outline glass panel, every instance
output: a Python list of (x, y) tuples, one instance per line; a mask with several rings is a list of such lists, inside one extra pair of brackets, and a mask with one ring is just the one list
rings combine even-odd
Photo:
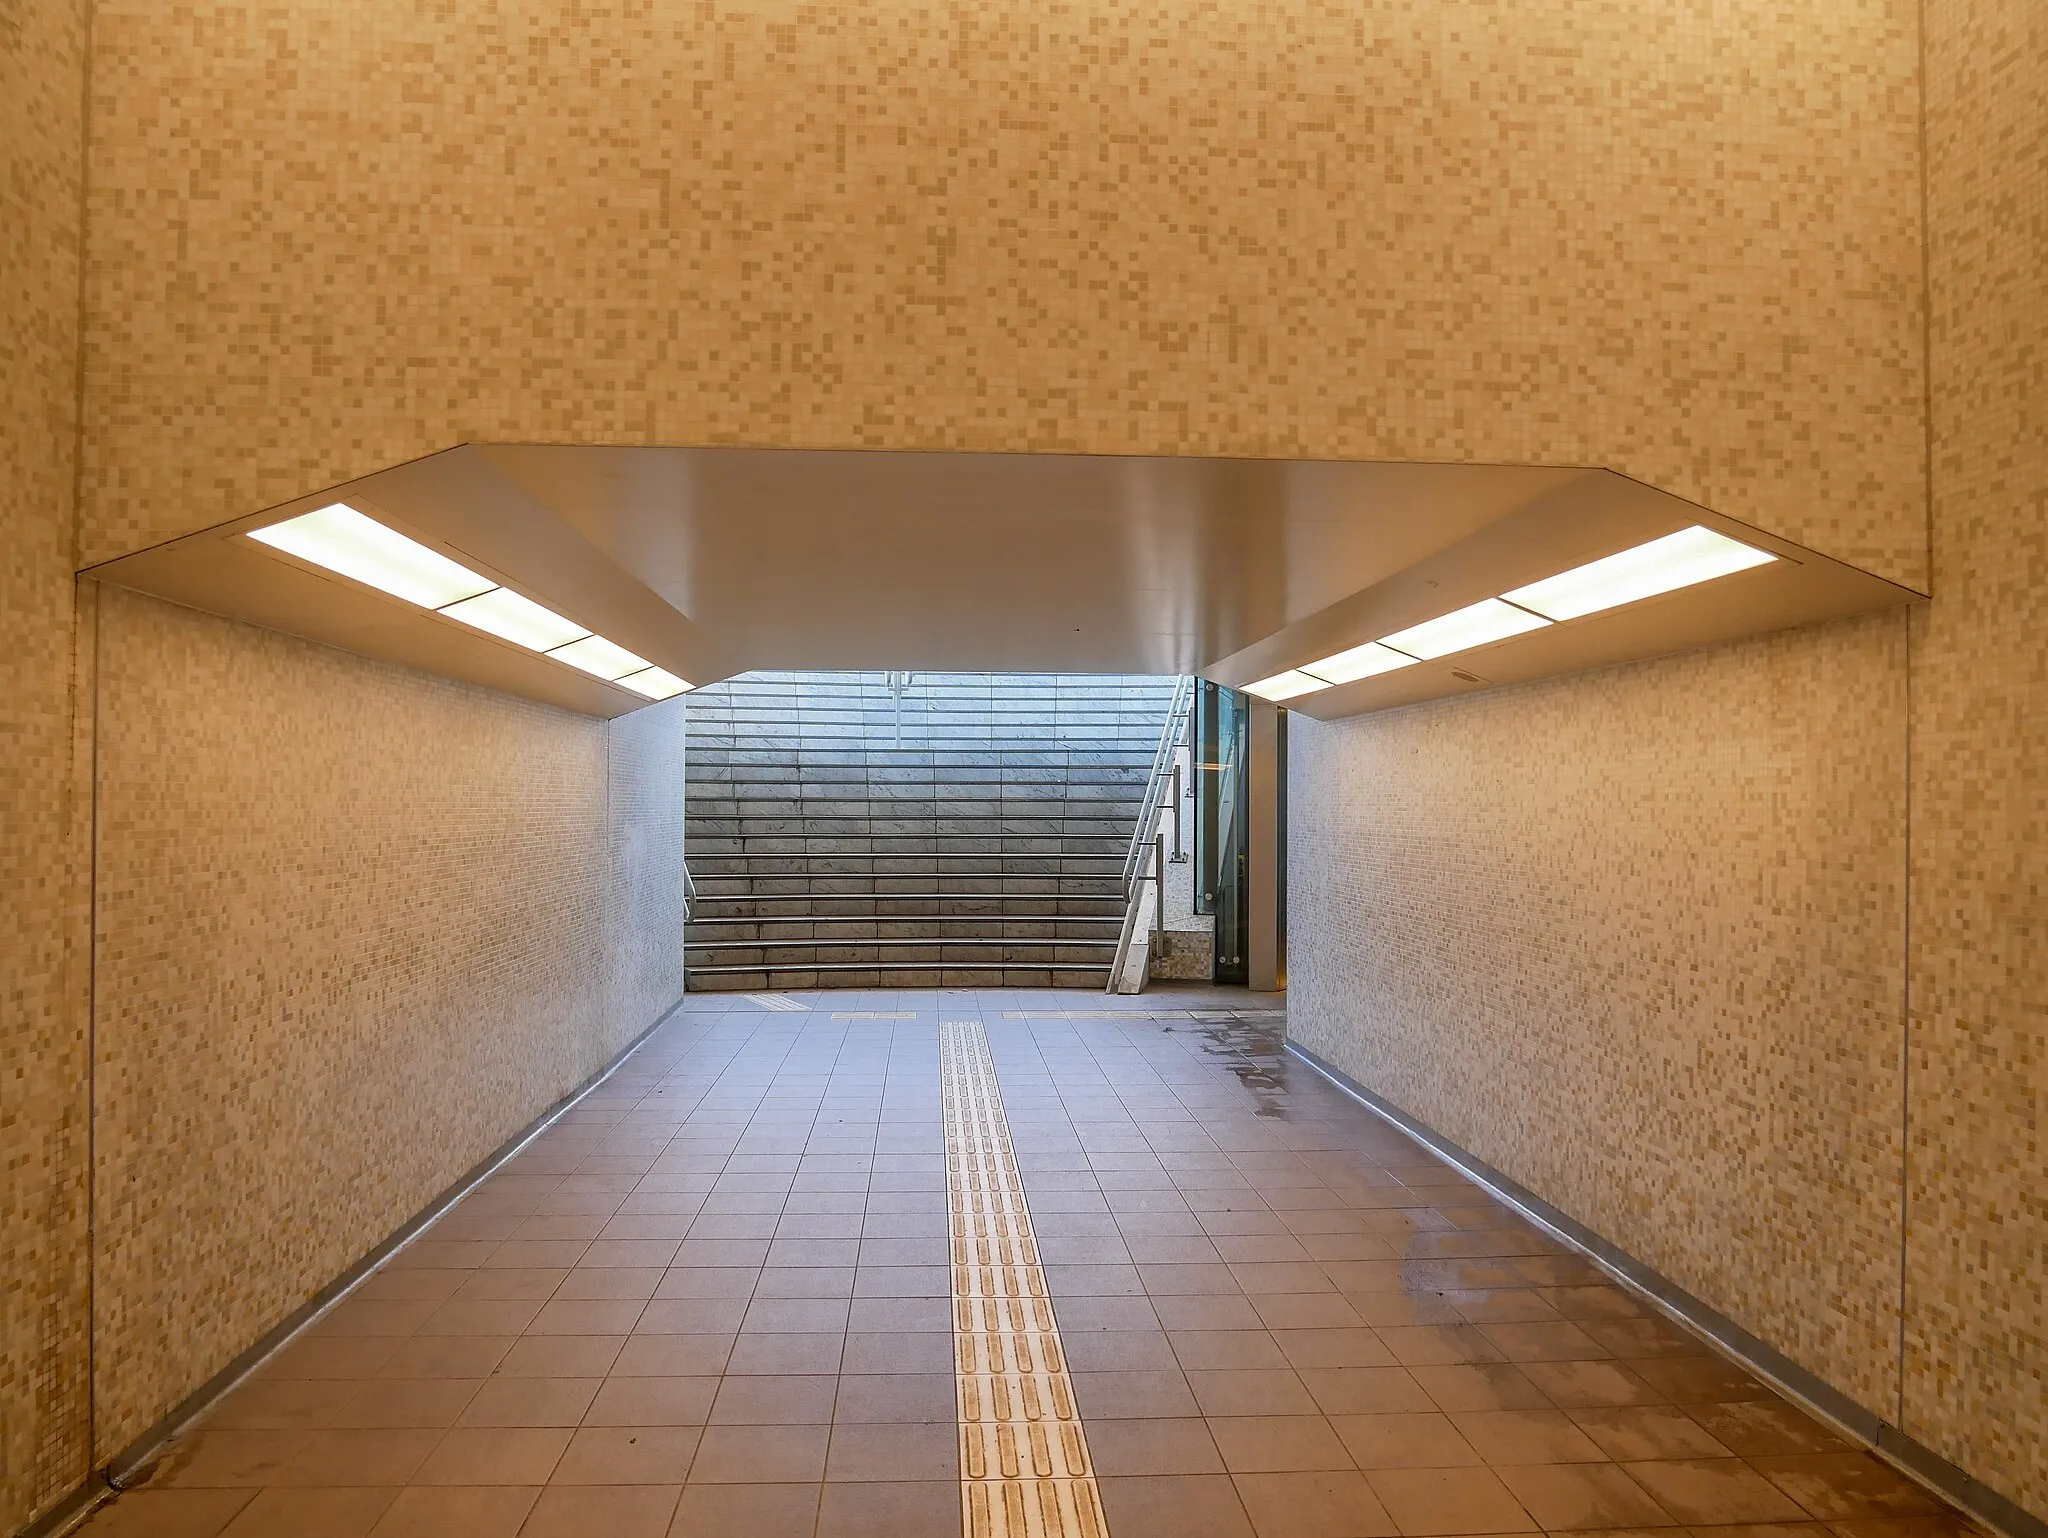
[(1247, 697), (1204, 680), (1197, 682), (1195, 736), (1197, 911), (1215, 916), (1215, 981), (1240, 983), (1246, 981), (1249, 807), (1245, 784), (1248, 748)]

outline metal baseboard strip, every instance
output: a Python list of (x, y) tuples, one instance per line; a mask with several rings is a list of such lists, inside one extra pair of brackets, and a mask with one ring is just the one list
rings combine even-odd
[(346, 1297), (350, 1292), (617, 1071), (684, 1003), (679, 998), (600, 1069), (440, 1193), (430, 1202), (103, 1465), (65, 1499), (17, 1534), (17, 1538), (55, 1538), (72, 1530), (103, 1502), (134, 1484), (165, 1447), (257, 1369)]
[(1290, 1040), (1287, 1051), (1417, 1143), (1450, 1164), (1525, 1217), (1589, 1257), (1613, 1277), (1742, 1366), (1879, 1455), (1945, 1501), (2010, 1538), (2048, 1538), (2048, 1523), (1944, 1458), (1883, 1417), (1861, 1405), (1684, 1289), (1499, 1171), (1416, 1120), (1304, 1046)]

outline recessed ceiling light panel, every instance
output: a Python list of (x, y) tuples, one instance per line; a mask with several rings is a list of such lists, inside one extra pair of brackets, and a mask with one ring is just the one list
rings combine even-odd
[(664, 700), (693, 689), (693, 685), (657, 666), (617, 678), (616, 683), (656, 700)]
[(254, 540), (417, 605), (436, 609), (493, 589), (497, 584), (344, 504), (336, 504), (248, 533)]
[(508, 589), (498, 588), (440, 609), (439, 613), (531, 650), (545, 652), (590, 635), (591, 631)]
[(1546, 626), (1551, 621), (1494, 597), (1380, 639), (1379, 643), (1424, 661), (1456, 653)]
[(550, 650), (545, 654), (607, 681), (616, 681), (630, 674), (642, 672), (652, 666), (648, 661), (600, 636), (591, 635)]
[(1316, 662), (1303, 664), (1299, 671), (1334, 685), (1346, 683), (1396, 670), (1414, 664), (1417, 659), (1376, 642), (1368, 642)]
[(1290, 670), (1244, 686), (1245, 692), (1275, 703), (1331, 687), (1328, 682), (1300, 671)]
[(1778, 560), (1773, 554), (1727, 537), (1702, 526), (1694, 526), (1506, 593), (1506, 600), (1560, 622), (1698, 584)]

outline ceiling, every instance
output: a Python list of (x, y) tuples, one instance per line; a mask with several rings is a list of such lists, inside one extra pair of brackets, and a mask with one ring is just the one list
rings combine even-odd
[(752, 449), (470, 445), (409, 463), (93, 569), (90, 575), (214, 612), (594, 714), (619, 715), (648, 701), (398, 600), (282, 558), (242, 533), (341, 500), (699, 684), (751, 669), (867, 669), (1200, 673), (1238, 685), (1699, 522), (1786, 557), (1754, 571), (1292, 702), (1311, 715), (1338, 716), (1911, 602), (1920, 595), (1606, 470), (1396, 463)]

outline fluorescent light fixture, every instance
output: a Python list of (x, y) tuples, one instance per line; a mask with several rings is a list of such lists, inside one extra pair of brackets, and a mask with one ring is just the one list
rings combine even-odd
[(1417, 659), (1375, 642), (1369, 642), (1315, 662), (1303, 664), (1300, 672), (1334, 685), (1371, 677), (1414, 664)]
[(1506, 593), (1505, 599), (1559, 622), (1701, 583), (1779, 559), (1772, 554), (1700, 526), (1694, 526)]
[(1441, 657), (1546, 626), (1551, 621), (1494, 597), (1382, 638), (1381, 644), (1423, 660)]
[(436, 609), (490, 590), (497, 584), (343, 504), (336, 504), (248, 533), (252, 539), (417, 605)]
[(648, 670), (652, 664), (601, 636), (590, 635), (551, 650), (546, 655), (608, 681), (616, 681), (628, 675)]
[(691, 690), (692, 684), (657, 666), (615, 680), (618, 684), (656, 700), (663, 700)]
[(508, 589), (499, 588), (440, 609), (440, 614), (532, 650), (544, 652), (592, 634), (589, 630)]
[(1244, 686), (1245, 692), (1273, 702), (1282, 701), (1324, 689), (1331, 685), (1302, 671), (1290, 670)]

